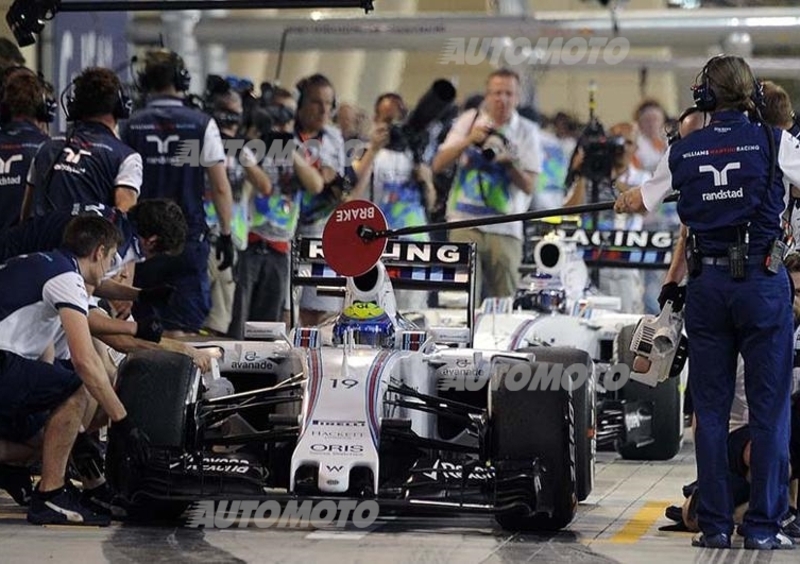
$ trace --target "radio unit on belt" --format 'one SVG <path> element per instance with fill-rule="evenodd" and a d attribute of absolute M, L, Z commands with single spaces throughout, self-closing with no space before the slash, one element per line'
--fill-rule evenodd
<path fill-rule="evenodd" d="M 745 277 L 749 246 L 749 222 L 744 228 L 744 237 L 742 237 L 742 229 L 736 229 L 737 235 L 737 243 L 728 246 L 727 251 L 731 276 L 734 279 L 744 279 Z"/>
<path fill-rule="evenodd" d="M 790 248 L 783 240 L 777 239 L 772 243 L 764 264 L 766 270 L 771 273 L 776 274 L 778 273 L 783 262 L 789 252 Z"/>
<path fill-rule="evenodd" d="M 736 242 L 728 245 L 726 255 L 706 256 L 701 252 L 697 234 L 690 230 L 687 239 L 685 251 L 688 272 L 690 276 L 695 277 L 701 273 L 703 264 L 728 266 L 732 279 L 745 279 L 746 265 L 755 263 L 749 256 L 749 223 L 735 228 Z M 766 265 L 770 260 L 769 255 L 762 263 Z M 755 261 L 762 265 L 761 259 Z"/>

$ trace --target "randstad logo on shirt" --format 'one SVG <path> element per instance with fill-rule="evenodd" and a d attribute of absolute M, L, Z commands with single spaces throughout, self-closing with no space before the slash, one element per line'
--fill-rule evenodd
<path fill-rule="evenodd" d="M 714 192 L 702 194 L 703 201 L 712 201 L 734 199 L 739 198 L 743 198 L 743 188 L 740 187 L 738 190 L 721 190 Z"/>

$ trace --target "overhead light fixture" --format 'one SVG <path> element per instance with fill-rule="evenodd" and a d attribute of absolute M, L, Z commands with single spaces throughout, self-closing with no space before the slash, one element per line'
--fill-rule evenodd
<path fill-rule="evenodd" d="M 6 21 L 20 47 L 24 47 L 35 43 L 35 34 L 39 34 L 44 28 L 45 22 L 52 19 L 58 10 L 61 0 L 15 0 L 10 7 L 6 15 Z"/>
<path fill-rule="evenodd" d="M 112 12 L 200 10 L 281 9 L 310 8 L 361 8 L 367 13 L 374 10 L 373 0 L 78 0 L 63 2 L 59 0 L 14 0 L 6 15 L 6 20 L 19 46 L 24 47 L 35 43 L 35 36 L 43 31 L 46 21 L 53 19 L 57 12 Z M 315 12 L 321 19 L 323 12 Z"/>

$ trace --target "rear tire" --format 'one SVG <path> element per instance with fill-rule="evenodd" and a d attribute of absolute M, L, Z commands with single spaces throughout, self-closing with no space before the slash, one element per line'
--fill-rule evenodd
<path fill-rule="evenodd" d="M 505 386 L 506 373 L 495 373 L 492 378 L 490 413 L 490 453 L 495 469 L 496 498 L 502 506 L 505 495 L 511 500 L 523 501 L 531 511 L 522 508 L 496 514 L 496 520 L 503 529 L 519 531 L 554 531 L 566 527 L 574 517 L 577 505 L 576 486 L 574 411 L 568 390 L 523 390 L 511 391 Z M 537 502 L 533 480 L 511 484 L 501 483 L 506 477 L 499 469 L 505 466 L 530 469 L 538 458 L 543 468 L 543 485 L 552 492 L 552 514 L 534 512 Z M 550 369 L 549 363 L 534 362 L 531 367 L 534 374 L 540 364 Z M 531 488 L 525 493 L 525 487 Z"/>
<path fill-rule="evenodd" d="M 635 445 L 621 445 L 617 450 L 622 457 L 627 460 L 659 461 L 670 460 L 680 452 L 683 434 L 683 416 L 681 408 L 680 377 L 671 377 L 654 387 L 634 381 L 628 381 L 619 391 L 620 399 L 630 402 L 648 402 L 652 407 L 652 416 L 653 442 L 640 448 Z M 622 328 L 618 335 L 618 361 L 632 368 L 635 355 L 629 350 L 635 326 L 630 325 Z"/>

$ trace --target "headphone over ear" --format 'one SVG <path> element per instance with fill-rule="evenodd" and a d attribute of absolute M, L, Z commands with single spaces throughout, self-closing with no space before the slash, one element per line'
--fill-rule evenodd
<path fill-rule="evenodd" d="M 717 102 L 716 96 L 710 85 L 708 77 L 708 67 L 710 63 L 721 55 L 718 55 L 708 61 L 701 71 L 700 84 L 695 84 L 692 88 L 695 107 L 704 112 L 711 112 L 716 108 Z"/>
<path fill-rule="evenodd" d="M 708 74 L 709 65 L 715 60 L 725 57 L 727 55 L 717 55 L 710 59 L 702 69 L 700 77 L 700 84 L 695 84 L 692 88 L 695 105 L 700 111 L 708 112 L 715 111 L 717 104 L 717 99 L 715 94 L 710 85 Z M 754 78 L 752 100 L 757 111 L 766 107 L 766 102 L 763 83 Z"/>
<path fill-rule="evenodd" d="M 55 99 L 48 95 L 48 91 L 52 89 L 52 86 L 46 82 L 41 72 L 35 72 L 31 69 L 21 65 L 8 67 L 5 69 L 0 77 L 0 122 L 7 122 L 11 117 L 8 109 L 2 102 L 5 95 L 6 85 L 12 74 L 18 71 L 26 71 L 36 78 L 42 91 L 42 98 L 41 103 L 36 106 L 34 119 L 47 123 L 52 123 L 55 119 L 58 104 Z"/>
<path fill-rule="evenodd" d="M 87 117 L 76 102 L 74 94 L 75 82 L 77 78 L 72 80 L 62 94 L 62 107 L 65 114 L 65 118 L 67 122 L 79 121 Z M 124 91 L 121 85 L 117 90 L 117 95 L 114 106 L 111 112 L 113 117 L 118 121 L 128 119 L 131 114 L 133 106 L 133 101 Z"/>
<path fill-rule="evenodd" d="M 177 53 L 173 51 L 169 51 L 169 64 L 173 70 L 172 84 L 178 92 L 187 92 L 191 84 L 191 76 L 181 56 Z M 142 70 L 137 73 L 137 83 L 140 89 L 146 91 L 152 90 L 148 80 L 146 72 L 147 62 L 150 54 L 145 56 L 145 70 Z M 138 58 L 134 57 L 131 62 L 135 62 Z"/>

